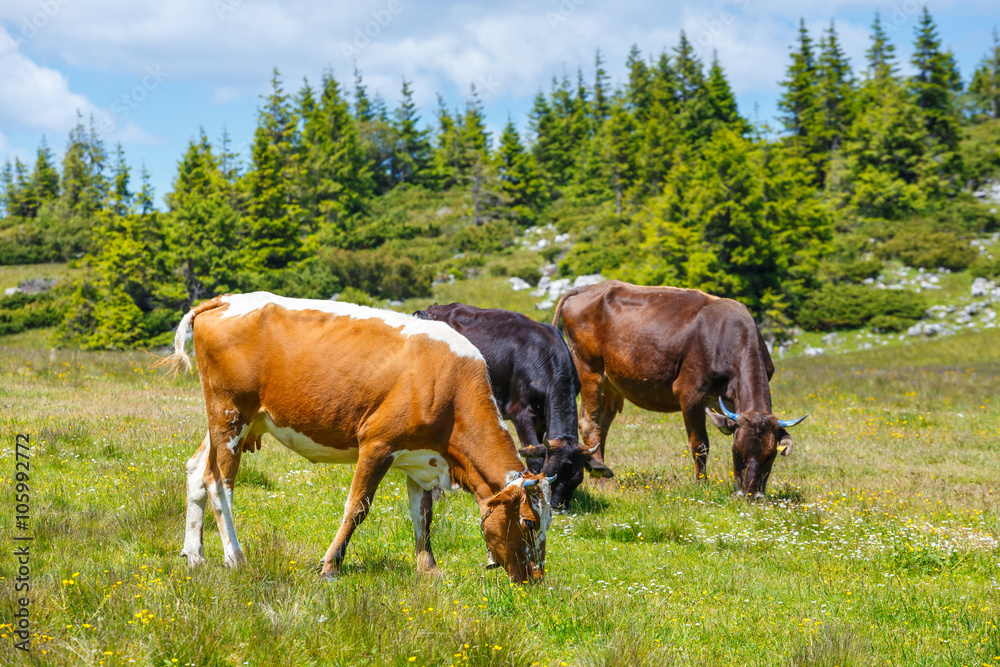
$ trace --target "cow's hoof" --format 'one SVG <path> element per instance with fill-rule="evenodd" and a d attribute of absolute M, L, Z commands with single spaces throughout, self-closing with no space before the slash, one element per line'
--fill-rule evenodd
<path fill-rule="evenodd" d="M 246 557 L 241 553 L 237 553 L 233 555 L 226 557 L 224 561 L 224 566 L 230 569 L 238 569 L 246 563 Z"/>
<path fill-rule="evenodd" d="M 207 563 L 207 559 L 203 556 L 198 554 L 189 554 L 182 551 L 180 555 L 186 559 L 188 567 L 191 569 L 197 568 Z"/>
<path fill-rule="evenodd" d="M 434 566 L 430 567 L 420 567 L 417 571 L 420 576 L 433 580 L 443 579 L 444 575 L 439 568 Z"/>

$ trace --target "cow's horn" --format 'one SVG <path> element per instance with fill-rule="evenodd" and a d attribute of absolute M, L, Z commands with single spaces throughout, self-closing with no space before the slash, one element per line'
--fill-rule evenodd
<path fill-rule="evenodd" d="M 810 415 L 807 414 L 797 419 L 789 420 L 778 420 L 778 423 L 781 427 L 786 428 L 796 425 L 800 423 Z"/>
<path fill-rule="evenodd" d="M 724 403 L 722 398 L 720 395 L 719 399 L 719 403 L 723 414 L 728 418 L 734 421 L 739 421 L 740 415 L 729 410 Z"/>
<path fill-rule="evenodd" d="M 600 442 L 593 447 L 585 451 L 588 456 L 593 456 L 598 451 L 600 447 Z"/>
<path fill-rule="evenodd" d="M 528 480 L 524 480 L 522 487 L 526 489 L 529 488 L 533 487 L 539 481 L 536 479 L 526 479 Z"/>
<path fill-rule="evenodd" d="M 550 477 L 546 477 L 546 481 L 551 485 L 556 479 L 557 476 L 554 475 Z"/>

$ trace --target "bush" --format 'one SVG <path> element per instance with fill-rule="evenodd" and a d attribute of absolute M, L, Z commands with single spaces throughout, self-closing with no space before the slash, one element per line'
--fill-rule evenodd
<path fill-rule="evenodd" d="M 998 248 L 995 254 L 990 255 L 984 254 L 979 255 L 976 259 L 970 266 L 970 271 L 974 277 L 996 278 L 1000 276 L 1000 248 Z"/>
<path fill-rule="evenodd" d="M 861 259 L 850 262 L 831 262 L 823 266 L 821 273 L 823 279 L 835 282 L 846 283 L 861 283 L 868 278 L 875 278 L 883 271 L 884 265 L 879 259 Z"/>
<path fill-rule="evenodd" d="M 354 287 L 369 295 L 379 298 L 404 300 L 408 298 L 430 296 L 431 290 L 432 270 L 426 266 L 418 266 L 411 258 L 394 256 L 381 251 L 356 251 L 334 250 L 322 255 L 318 261 L 318 267 L 314 270 L 318 281 L 326 271 L 327 289 L 334 285 L 334 278 L 341 288 Z"/>
<path fill-rule="evenodd" d="M 876 248 L 875 254 L 882 259 L 898 259 L 908 266 L 919 267 L 930 269 L 942 267 L 952 270 L 961 270 L 966 268 L 975 260 L 977 253 L 966 241 L 949 232 L 926 232 L 912 231 L 899 234 Z"/>
<path fill-rule="evenodd" d="M 34 295 L 17 293 L 10 296 L 0 297 L 0 335 L 14 334 L 25 330 L 43 327 L 54 326 L 60 322 L 65 312 L 65 304 L 50 293 Z"/>
<path fill-rule="evenodd" d="M 800 309 L 796 320 L 799 325 L 807 329 L 830 331 L 828 330 L 859 328 L 865 326 L 871 326 L 886 330 L 899 331 L 911 325 L 924 315 L 925 303 L 921 295 L 903 290 L 884 290 L 862 285 L 834 285 L 828 283 L 807 298 Z"/>

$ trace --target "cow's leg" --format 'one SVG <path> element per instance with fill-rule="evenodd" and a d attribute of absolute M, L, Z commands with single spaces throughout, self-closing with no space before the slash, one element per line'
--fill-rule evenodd
<path fill-rule="evenodd" d="M 211 446 L 210 436 L 207 434 L 196 452 L 187 462 L 185 466 L 187 481 L 187 496 L 186 527 L 184 545 L 180 555 L 186 557 L 189 567 L 195 567 L 206 562 L 203 550 L 203 529 L 205 510 L 208 496 L 205 479 L 208 463 L 209 450 Z"/>
<path fill-rule="evenodd" d="M 682 400 L 682 412 L 689 440 L 689 446 L 694 462 L 696 479 L 701 480 L 707 479 L 706 468 L 709 449 L 709 444 L 706 427 L 706 417 L 703 400 L 693 398 L 689 401 Z"/>
<path fill-rule="evenodd" d="M 355 471 L 346 503 L 342 522 L 334 540 L 323 558 L 320 576 L 324 578 L 332 578 L 339 575 L 349 541 L 354 531 L 363 521 L 370 510 L 376 489 L 392 464 L 392 459 L 387 448 L 374 443 L 366 445 L 361 443 L 359 458 Z"/>
<path fill-rule="evenodd" d="M 204 481 L 222 540 L 225 566 L 235 567 L 246 561 L 237 536 L 233 512 L 233 488 L 240 464 L 242 449 L 238 426 L 227 425 L 225 428 L 216 430 L 210 428 L 211 442 L 209 447 L 208 464 L 205 474 Z"/>
<path fill-rule="evenodd" d="M 603 461 L 604 447 L 608 429 L 614 416 L 609 419 L 603 419 L 603 398 L 602 386 L 604 379 L 602 374 L 577 364 L 578 372 L 581 384 L 581 408 L 579 421 L 580 435 L 587 449 L 598 447 L 598 455 Z M 606 420 L 606 425 L 602 426 Z"/>
<path fill-rule="evenodd" d="M 407 489 L 409 501 L 411 518 L 413 522 L 415 535 L 416 559 L 417 572 L 425 574 L 440 575 L 431 549 L 430 530 L 432 518 L 432 505 L 433 499 L 431 491 L 425 490 L 409 476 L 407 476 Z"/>
<path fill-rule="evenodd" d="M 523 449 L 539 445 L 540 440 L 535 427 L 535 420 L 533 412 L 529 406 L 525 406 L 511 415 L 511 420 L 514 425 L 516 433 Z"/>

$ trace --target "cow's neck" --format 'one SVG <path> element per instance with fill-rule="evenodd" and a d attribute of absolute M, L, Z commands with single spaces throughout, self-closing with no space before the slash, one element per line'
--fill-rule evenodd
<path fill-rule="evenodd" d="M 758 354 L 747 354 L 737 374 L 735 391 L 733 396 L 737 413 L 771 413 L 771 396 L 766 368 L 762 357 Z"/>
<path fill-rule="evenodd" d="M 480 424 L 473 437 L 465 437 L 461 434 L 454 438 L 451 444 L 451 457 L 454 462 L 453 477 L 458 483 L 475 496 L 481 511 L 485 511 L 485 504 L 506 485 L 510 473 L 521 473 L 525 471 L 525 466 L 517 454 L 515 446 L 507 431 L 498 424 L 487 426 Z"/>

